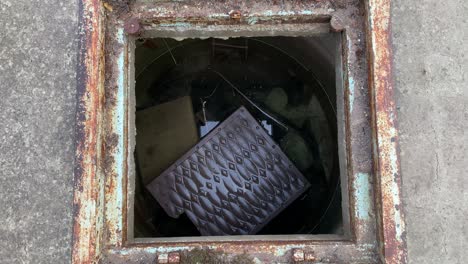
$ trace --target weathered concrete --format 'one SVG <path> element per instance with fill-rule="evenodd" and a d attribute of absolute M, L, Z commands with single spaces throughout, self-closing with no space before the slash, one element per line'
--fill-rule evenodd
<path fill-rule="evenodd" d="M 70 263 L 70 258 L 73 161 L 74 148 L 72 139 L 73 135 L 75 104 L 75 82 L 77 14 L 77 1 L 0 0 L 0 177 L 0 263 Z"/>
<path fill-rule="evenodd" d="M 70 263 L 72 179 L 73 149 L 72 143 L 75 105 L 75 62 L 76 55 L 77 1 L 1 0 L 0 6 L 0 153 L 0 263 Z M 393 20 L 395 55 L 395 71 L 401 138 L 403 181 L 408 223 L 409 257 L 411 263 L 465 263 L 468 232 L 466 228 L 468 196 L 465 190 L 467 179 L 467 148 L 468 137 L 464 131 L 468 130 L 467 91 L 467 26 L 468 3 L 464 0 L 433 0 L 415 1 L 393 0 Z"/>
<path fill-rule="evenodd" d="M 468 198 L 466 189 L 468 181 L 467 134 L 468 114 L 467 110 L 468 68 L 467 22 L 468 4 L 467 0 L 454 0 L 444 1 L 434 0 L 416 1 L 394 0 L 393 21 L 395 56 L 395 74 L 401 141 L 401 154 L 404 200 L 407 212 L 409 256 L 410 263 L 467 263 L 467 242 Z"/>

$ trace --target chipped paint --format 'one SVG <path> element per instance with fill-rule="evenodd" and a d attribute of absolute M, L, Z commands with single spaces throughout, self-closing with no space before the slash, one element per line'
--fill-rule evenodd
<path fill-rule="evenodd" d="M 229 18 L 229 14 L 225 13 L 216 13 L 208 15 L 208 18 Z"/>
<path fill-rule="evenodd" d="M 120 233 L 123 229 L 123 217 L 115 217 L 113 214 L 120 212 L 124 210 L 124 201 L 123 186 L 126 172 L 125 171 L 126 155 L 123 154 L 126 152 L 125 146 L 126 142 L 125 134 L 126 110 L 127 101 L 126 90 L 127 86 L 126 81 L 126 75 L 124 71 L 117 76 L 117 88 L 115 92 L 115 104 L 116 108 L 112 116 L 112 122 L 115 133 L 118 136 L 117 143 L 112 154 L 114 158 L 114 174 L 112 178 L 108 180 L 113 182 L 112 183 L 113 190 L 108 190 L 107 193 L 113 197 L 107 201 L 106 214 L 106 222 L 112 221 L 112 224 L 108 224 L 109 232 L 112 233 Z M 125 71 L 126 67 L 126 53 L 123 51 L 118 53 L 116 61 L 118 69 Z M 116 33 L 116 38 L 118 45 L 125 46 L 126 38 L 123 28 L 119 28 Z M 120 240 L 119 236 L 109 236 L 109 244 L 119 244 Z"/>
<path fill-rule="evenodd" d="M 264 12 L 263 13 L 264 16 L 269 17 L 273 16 L 274 14 L 272 10 L 268 10 Z"/>
<path fill-rule="evenodd" d="M 369 220 L 370 208 L 371 201 L 370 192 L 371 187 L 369 182 L 370 178 L 369 174 L 365 173 L 357 173 L 355 176 L 356 180 L 355 181 L 356 185 L 355 189 L 357 190 L 355 195 L 356 199 L 356 218 L 362 220 Z"/>
<path fill-rule="evenodd" d="M 355 93 L 354 88 L 355 90 L 355 85 L 353 77 L 349 77 L 348 82 L 348 88 L 349 104 L 349 108 L 351 113 L 353 112 L 353 108 L 354 102 L 355 96 L 354 98 Z"/>
<path fill-rule="evenodd" d="M 186 22 L 175 22 L 173 23 L 160 23 L 159 26 L 164 27 L 172 27 L 187 28 L 191 26 L 191 24 Z"/>
<path fill-rule="evenodd" d="M 249 25 L 253 25 L 257 23 L 258 21 L 258 17 L 248 17 L 248 23 Z"/>
<path fill-rule="evenodd" d="M 143 259 L 154 259 L 158 256 L 174 253 L 181 253 L 197 249 L 204 249 L 211 250 L 233 256 L 240 254 L 247 254 L 250 258 L 257 259 L 258 263 L 289 263 L 293 258 L 294 252 L 302 251 L 307 258 L 307 261 L 321 261 L 324 263 L 376 263 L 376 257 L 375 253 L 376 248 L 375 244 L 363 244 L 356 247 L 350 243 L 336 242 L 319 244 L 321 243 L 296 242 L 288 245 L 275 244 L 267 241 L 258 241 L 254 244 L 246 243 L 218 243 L 214 241 L 210 243 L 190 243 L 185 247 L 170 245 L 150 246 L 152 245 L 136 245 L 130 248 L 109 249 L 106 254 L 109 258 L 107 263 L 139 263 Z"/>
<path fill-rule="evenodd" d="M 145 249 L 145 253 L 146 252 L 150 254 L 161 254 L 174 252 L 178 252 L 185 251 L 193 249 L 193 248 L 186 246 L 180 246 L 178 247 L 149 247 Z M 121 248 L 123 249 L 115 250 L 111 250 L 111 252 L 122 255 L 131 255 L 136 253 L 137 252 L 141 251 L 141 249 L 139 248 Z"/>
<path fill-rule="evenodd" d="M 315 13 L 311 10 L 304 10 L 300 12 L 300 15 L 311 15 Z"/>
<path fill-rule="evenodd" d="M 277 14 L 277 15 L 282 16 L 290 16 L 295 15 L 297 14 L 293 11 L 279 11 Z"/>
<path fill-rule="evenodd" d="M 376 136 L 375 154 L 378 184 L 380 207 L 379 217 L 381 222 L 381 236 L 382 259 L 388 264 L 407 263 L 407 258 L 404 216 L 401 199 L 401 183 L 400 166 L 398 154 L 398 135 L 396 127 L 396 107 L 393 98 L 392 65 L 391 39 L 390 18 L 390 0 L 369 0 L 367 5 L 369 29 L 368 34 L 372 51 L 370 61 L 372 70 L 371 75 L 374 105 L 374 132 Z"/>
<path fill-rule="evenodd" d="M 98 172 L 98 158 L 100 154 L 100 142 L 97 135 L 100 131 L 99 122 L 100 114 L 98 110 L 101 106 L 100 101 L 103 88 L 103 53 L 102 40 L 104 36 L 103 32 L 102 9 L 98 0 L 94 0 L 80 2 L 79 10 L 81 18 L 79 27 L 80 38 L 77 77 L 77 99 L 75 145 L 74 193 L 73 204 L 73 215 L 74 223 L 73 227 L 72 258 L 73 263 L 88 263 L 98 258 L 101 252 L 101 245 L 102 231 L 95 228 L 103 229 L 102 214 L 103 210 L 102 203 L 99 203 L 102 196 L 102 178 Z"/>

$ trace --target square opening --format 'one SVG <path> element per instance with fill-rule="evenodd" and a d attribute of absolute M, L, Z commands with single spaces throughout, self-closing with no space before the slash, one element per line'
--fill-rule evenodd
<path fill-rule="evenodd" d="M 252 235 L 330 234 L 347 235 L 347 199 L 343 199 L 341 183 L 347 181 L 346 175 L 344 137 L 342 52 L 341 35 L 336 32 L 305 37 L 258 37 L 219 39 L 215 38 L 178 40 L 166 38 L 145 38 L 136 40 L 135 59 L 136 131 L 135 165 L 134 232 L 135 238 L 152 237 L 195 237 L 203 235 L 194 223 L 193 217 L 205 222 L 218 220 L 206 217 L 222 218 L 221 224 L 233 232 L 223 231 L 224 235 L 248 234 L 249 229 L 241 230 L 247 215 L 255 215 L 250 208 L 242 207 L 237 200 L 229 200 L 229 187 L 217 190 L 227 197 L 229 204 L 222 208 L 221 212 L 210 214 L 204 204 L 190 219 L 188 210 L 197 210 L 192 207 L 183 208 L 179 218 L 172 217 L 146 187 L 160 176 L 175 177 L 165 175 L 165 171 L 180 160 L 183 155 L 195 147 L 202 139 L 207 137 L 232 114 L 241 107 L 245 107 L 272 141 L 276 144 L 310 185 L 305 191 L 300 193 L 267 221 Z M 195 197 L 204 183 L 196 182 L 193 190 L 182 178 L 181 185 L 187 192 L 187 202 L 201 203 Z M 274 183 L 271 190 L 262 189 L 262 194 L 251 192 L 258 201 L 269 201 L 267 196 L 274 196 Z M 255 175 L 250 175 L 254 178 L 240 178 L 243 183 L 256 184 Z M 213 171 L 212 177 L 217 177 Z"/>
<path fill-rule="evenodd" d="M 100 262 L 113 263 L 193 263 L 185 257 L 207 249 L 220 253 L 222 258 L 227 260 L 248 255 L 256 263 L 324 262 L 331 263 L 364 263 L 391 262 L 406 263 L 404 212 L 401 208 L 401 181 L 398 152 L 398 141 L 392 85 L 388 80 L 391 74 L 388 22 L 389 6 L 387 2 L 369 1 L 338 4 L 333 1 L 242 1 L 238 3 L 210 1 L 148 1 L 144 0 L 121 5 L 116 2 L 80 1 L 80 39 L 77 95 L 76 150 L 73 213 L 74 217 L 72 262 L 77 263 Z M 287 112 L 314 97 L 318 123 L 312 137 L 296 136 L 305 144 L 315 139 L 316 151 L 309 155 L 297 155 L 318 161 L 325 177 L 308 177 L 306 185 L 326 193 L 325 199 L 310 201 L 296 213 L 285 214 L 297 202 L 312 198 L 302 194 L 277 215 L 268 224 L 280 221 L 278 230 L 265 226 L 251 235 L 238 235 L 234 232 L 213 237 L 198 233 L 188 226 L 194 219 L 184 223 L 164 221 L 164 214 L 154 197 L 172 189 L 168 188 L 148 195 L 142 175 L 141 157 L 157 155 L 156 159 L 148 159 L 156 164 L 164 160 L 161 154 L 169 153 L 135 147 L 139 144 L 148 145 L 155 137 L 151 134 L 145 141 L 140 119 L 134 117 L 147 110 L 164 106 L 177 110 L 143 123 L 147 127 L 153 122 L 161 132 L 170 129 L 163 123 L 176 120 L 174 134 L 166 133 L 169 140 L 158 142 L 170 145 L 177 134 L 193 135 L 192 144 L 207 140 L 213 133 L 201 138 L 200 120 L 220 123 L 216 129 L 222 128 L 228 118 L 222 120 L 222 110 L 230 108 L 213 105 L 214 98 L 243 104 L 240 110 L 253 115 L 248 123 L 258 125 L 251 134 L 263 134 L 268 145 L 289 155 L 296 169 L 301 166 L 297 157 L 281 149 L 282 137 L 277 122 L 259 114 L 249 101 L 289 124 Z M 185 88 L 199 87 L 200 93 L 177 94 L 183 87 L 177 76 L 187 80 Z M 219 77 L 225 82 L 213 88 L 211 84 L 205 88 L 199 83 L 212 83 Z M 191 112 L 192 118 L 183 119 L 186 111 Z M 177 154 L 174 159 L 185 158 L 187 154 Z M 206 74 L 206 78 L 184 77 Z M 322 160 L 326 157 L 334 157 L 331 163 Z M 199 110 L 205 100 L 205 114 Z M 320 188 L 324 181 L 330 188 Z M 283 213 L 288 216 L 278 221 Z M 197 199 L 187 195 L 186 200 Z"/>

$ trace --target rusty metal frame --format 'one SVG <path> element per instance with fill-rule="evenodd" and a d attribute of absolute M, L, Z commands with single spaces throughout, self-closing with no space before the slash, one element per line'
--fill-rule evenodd
<path fill-rule="evenodd" d="M 231 3 L 212 1 L 139 2 L 115 0 L 80 0 L 80 41 L 77 96 L 76 155 L 74 190 L 74 215 L 72 263 L 156 263 L 178 263 L 180 253 L 200 246 L 232 255 L 247 254 L 262 262 L 357 263 L 407 263 L 404 216 L 401 199 L 401 180 L 398 151 L 398 137 L 392 79 L 390 31 L 390 0 L 365 0 L 343 1 L 339 0 L 281 1 L 263 0 Z M 184 37 L 189 33 L 200 37 L 237 35 L 242 36 L 279 34 L 293 36 L 328 31 L 340 31 L 343 37 L 344 125 L 346 131 L 347 173 L 346 187 L 349 212 L 350 231 L 347 236 L 277 236 L 255 237 L 192 238 L 160 240 L 134 240 L 132 232 L 132 210 L 133 184 L 129 179 L 133 164 L 132 156 L 134 145 L 131 139 L 134 135 L 133 90 L 133 58 L 135 34 L 142 36 Z"/>

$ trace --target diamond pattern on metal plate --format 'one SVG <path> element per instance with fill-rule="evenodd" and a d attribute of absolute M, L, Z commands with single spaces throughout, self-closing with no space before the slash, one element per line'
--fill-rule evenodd
<path fill-rule="evenodd" d="M 245 108 L 241 107 L 205 137 L 195 146 L 146 187 L 170 216 L 176 218 L 185 213 L 203 235 L 240 235 L 255 234 L 273 218 L 284 209 L 308 188 L 309 184 L 302 174 L 292 164 L 280 149 Z"/>

